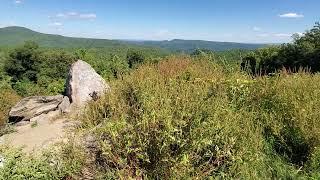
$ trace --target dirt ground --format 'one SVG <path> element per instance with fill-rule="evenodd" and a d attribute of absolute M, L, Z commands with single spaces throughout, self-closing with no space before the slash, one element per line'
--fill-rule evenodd
<path fill-rule="evenodd" d="M 24 152 L 31 152 L 40 150 L 45 148 L 49 146 L 49 145 L 59 141 L 63 139 L 65 132 L 66 119 L 59 119 L 57 120 L 38 123 L 37 125 L 32 125 L 30 124 L 19 127 L 16 127 L 16 132 L 2 136 L 2 143 L 10 146 L 19 148 L 22 147 Z"/>

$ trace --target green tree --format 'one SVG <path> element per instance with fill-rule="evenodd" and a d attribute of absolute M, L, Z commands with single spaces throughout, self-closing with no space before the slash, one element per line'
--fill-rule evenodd
<path fill-rule="evenodd" d="M 144 54 L 140 51 L 136 50 L 129 50 L 127 54 L 127 61 L 130 69 L 131 68 L 132 68 L 139 64 L 141 64 L 145 62 L 146 58 Z"/>
<path fill-rule="evenodd" d="M 66 79 L 69 67 L 75 61 L 76 57 L 64 51 L 60 50 L 58 51 L 52 51 L 44 52 L 41 57 L 41 61 L 39 75 L 37 76 L 44 76 L 50 79 Z"/>
<path fill-rule="evenodd" d="M 13 50 L 9 55 L 9 57 L 6 62 L 4 66 L 5 72 L 14 79 L 11 79 L 16 82 L 17 81 L 24 79 L 31 80 L 29 81 L 36 82 L 37 80 L 37 75 L 39 71 L 40 57 L 41 51 L 40 53 L 39 47 L 35 42 L 27 41 L 24 45 Z"/>
<path fill-rule="evenodd" d="M 294 41 L 291 43 L 283 44 L 279 46 L 275 47 L 269 47 L 260 49 L 254 52 L 254 56 L 258 58 L 259 70 L 262 74 L 266 74 L 274 72 L 284 68 L 292 72 L 296 72 L 301 69 L 308 70 L 312 72 L 320 72 L 320 23 L 316 23 L 314 27 L 311 30 L 307 31 L 302 35 L 297 34 L 293 36 Z M 248 59 L 250 55 L 243 59 Z"/>

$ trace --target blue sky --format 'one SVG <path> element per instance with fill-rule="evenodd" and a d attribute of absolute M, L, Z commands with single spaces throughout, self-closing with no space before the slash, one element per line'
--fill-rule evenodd
<path fill-rule="evenodd" d="M 290 36 L 294 33 L 302 33 L 307 29 L 311 28 L 316 21 L 320 21 L 320 0 L 1 0 L 0 13 L 0 27 L 11 26 L 23 26 L 40 32 L 65 35 L 65 36 L 84 37 L 102 38 L 107 39 L 145 39 L 152 40 L 189 39 L 196 39 L 218 41 L 249 42 L 256 43 L 272 43 L 287 42 L 291 40 Z"/>

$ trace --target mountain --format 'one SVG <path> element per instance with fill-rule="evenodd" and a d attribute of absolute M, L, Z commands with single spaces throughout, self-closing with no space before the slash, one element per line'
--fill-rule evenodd
<path fill-rule="evenodd" d="M 80 47 L 85 48 L 96 47 L 94 48 L 103 47 L 114 47 L 121 46 L 125 45 L 125 44 L 115 40 L 96 39 L 82 38 L 67 37 L 59 35 L 46 34 L 37 32 L 23 27 L 18 27 L 15 26 L 11 27 L 0 28 L 0 46 L 14 46 L 22 44 L 26 41 L 31 40 L 36 42 L 40 45 L 44 47 L 70 48 L 78 48 Z"/>
<path fill-rule="evenodd" d="M 175 40 L 167 41 L 128 41 L 126 40 L 121 42 L 125 42 L 131 44 L 147 46 L 162 48 L 167 49 L 173 51 L 184 51 L 189 52 L 194 50 L 195 49 L 205 49 L 217 51 L 223 51 L 233 49 L 247 49 L 247 50 L 260 48 L 268 45 L 266 44 L 252 44 L 246 43 L 224 42 L 211 41 L 195 40 L 191 40 L 173 39 Z"/>
<path fill-rule="evenodd" d="M 15 46 L 23 43 L 24 41 L 31 40 L 36 42 L 40 45 L 44 47 L 72 48 L 87 48 L 112 47 L 116 48 L 117 47 L 130 46 L 134 45 L 151 47 L 160 48 L 166 49 L 172 51 L 181 51 L 188 52 L 192 51 L 197 48 L 204 49 L 219 51 L 234 49 L 254 49 L 259 48 L 265 46 L 265 44 L 248 44 L 244 43 L 222 42 L 207 41 L 197 40 L 183 40 L 177 39 L 169 41 L 145 41 L 123 40 L 113 40 L 99 39 L 81 38 L 67 37 L 59 35 L 47 34 L 41 33 L 22 27 L 13 26 L 13 27 L 0 28 L 0 46 Z"/>

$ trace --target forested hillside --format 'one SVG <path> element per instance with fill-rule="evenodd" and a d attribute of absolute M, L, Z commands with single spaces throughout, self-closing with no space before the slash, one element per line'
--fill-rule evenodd
<path fill-rule="evenodd" d="M 126 46 L 126 45 L 117 41 L 100 39 L 96 39 L 76 38 L 66 37 L 58 35 L 45 34 L 33 31 L 29 29 L 21 27 L 6 27 L 4 28 L 0 28 L 0 46 L 14 46 L 23 44 L 26 41 L 33 41 L 37 43 L 43 47 L 68 48 L 96 48 L 100 47 L 106 48 L 110 47 L 115 48 Z"/>
<path fill-rule="evenodd" d="M 267 46 L 267 44 L 257 44 L 226 42 L 205 41 L 197 40 L 189 40 L 173 39 L 175 40 L 165 41 L 122 41 L 132 44 L 148 46 L 154 47 L 161 48 L 173 51 L 190 52 L 194 51 L 196 49 L 206 49 L 214 51 L 223 51 L 233 49 L 243 49 L 252 50 L 263 47 Z"/>
<path fill-rule="evenodd" d="M 26 28 L 20 27 L 8 27 L 4 28 L 0 28 L 0 46 L 10 46 L 21 45 L 25 41 L 33 41 L 44 47 L 67 48 L 111 48 L 131 47 L 137 45 L 147 47 L 161 48 L 165 49 L 169 51 L 178 51 L 185 52 L 189 53 L 196 49 L 206 49 L 210 50 L 219 51 L 235 49 L 256 49 L 267 45 L 263 44 L 254 44 L 236 43 L 222 42 L 200 41 L 183 40 L 161 41 L 131 41 L 113 40 L 99 39 L 79 38 L 63 37 L 65 36 L 47 34 L 39 33 Z"/>

